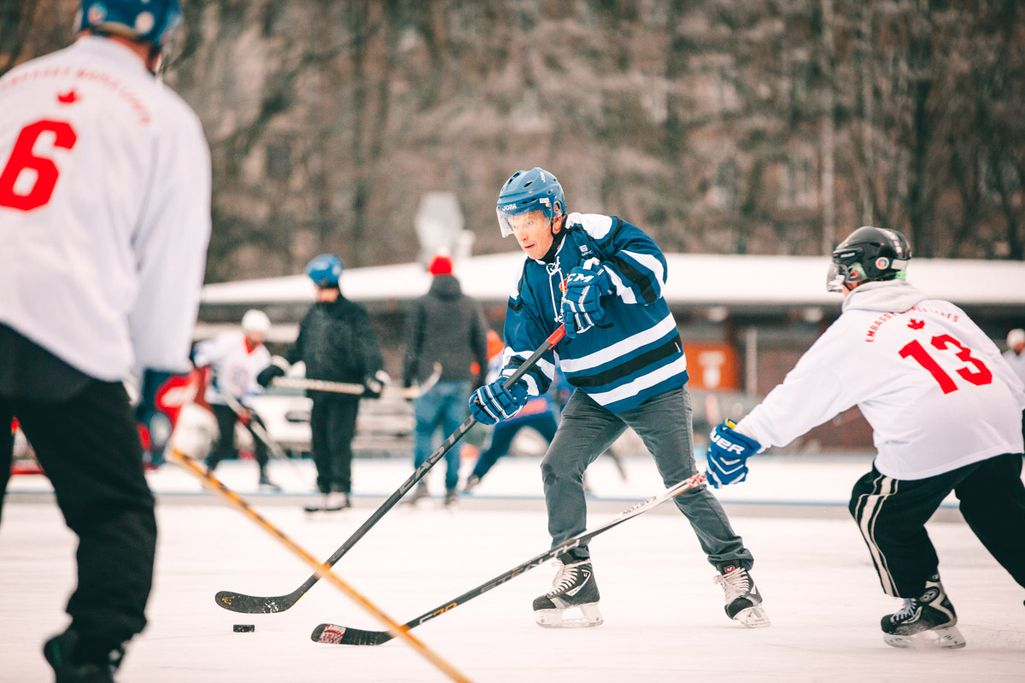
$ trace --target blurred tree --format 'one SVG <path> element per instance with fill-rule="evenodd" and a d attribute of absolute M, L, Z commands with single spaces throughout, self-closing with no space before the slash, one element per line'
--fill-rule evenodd
<path fill-rule="evenodd" d="M 457 191 L 478 251 L 504 250 L 492 209 L 497 189 L 512 170 L 541 164 L 560 175 L 572 210 L 616 213 L 643 226 L 672 251 L 820 254 L 859 224 L 880 224 L 905 230 L 919 255 L 1025 259 L 1025 18 L 1017 0 L 975 0 L 967 5 L 940 0 L 753 0 L 670 0 L 661 3 L 416 0 L 186 0 L 186 26 L 167 77 L 199 112 L 211 143 L 215 173 L 215 232 L 209 252 L 209 280 L 297 272 L 313 253 L 336 250 L 351 266 L 415 259 L 414 215 L 422 192 Z M 76 0 L 0 1 L 0 72 L 69 41 Z"/>

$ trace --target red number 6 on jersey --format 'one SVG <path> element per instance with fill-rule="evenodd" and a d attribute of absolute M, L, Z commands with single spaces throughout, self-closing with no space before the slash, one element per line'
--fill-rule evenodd
<path fill-rule="evenodd" d="M 42 134 L 48 132 L 53 134 L 53 147 L 69 150 L 73 148 L 77 140 L 77 135 L 71 125 L 66 121 L 39 120 L 24 127 L 18 135 L 8 160 L 0 176 L 0 206 L 23 211 L 30 211 L 48 203 L 53 193 L 60 171 L 52 159 L 34 154 L 34 147 Z M 35 177 L 30 187 L 16 189 L 16 184 L 25 170 L 34 171 Z"/>

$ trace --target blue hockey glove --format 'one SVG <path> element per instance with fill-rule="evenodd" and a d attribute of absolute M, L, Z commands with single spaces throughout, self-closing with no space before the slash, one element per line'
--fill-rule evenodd
<path fill-rule="evenodd" d="M 756 441 L 734 430 L 735 423 L 727 419 L 712 431 L 708 448 L 706 469 L 708 481 L 715 489 L 744 481 L 748 473 L 747 459 L 761 450 L 761 445 Z"/>
<path fill-rule="evenodd" d="M 614 291 L 611 280 L 604 267 L 598 266 L 595 270 L 581 267 L 575 268 L 570 272 L 566 280 L 566 290 L 562 299 L 561 311 L 566 329 L 566 336 L 571 338 L 588 330 L 604 317 L 604 310 L 600 298 Z"/>
<path fill-rule="evenodd" d="M 476 389 L 471 395 L 469 401 L 469 409 L 474 418 L 479 422 L 486 425 L 492 425 L 499 421 L 513 417 L 528 402 L 526 382 L 518 381 L 509 389 L 504 388 L 504 378 Z"/>

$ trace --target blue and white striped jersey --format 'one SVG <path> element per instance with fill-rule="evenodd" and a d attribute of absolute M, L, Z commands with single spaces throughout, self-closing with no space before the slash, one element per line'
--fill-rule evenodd
<path fill-rule="evenodd" d="M 562 240 L 551 263 L 526 259 L 516 293 L 509 300 L 504 332 L 507 347 L 504 354 L 502 375 L 509 376 L 561 323 L 561 303 L 568 273 L 595 258 L 606 268 L 616 291 L 602 298 L 605 317 L 594 327 L 576 337 L 563 339 L 554 351 L 548 352 L 524 377 L 531 395 L 543 394 L 551 383 L 557 361 L 568 382 L 614 413 L 628 410 L 655 396 L 683 386 L 688 378 L 682 344 L 674 318 L 661 294 L 668 270 L 665 258 L 657 244 L 637 227 L 615 216 L 571 213 L 567 217 Z"/>

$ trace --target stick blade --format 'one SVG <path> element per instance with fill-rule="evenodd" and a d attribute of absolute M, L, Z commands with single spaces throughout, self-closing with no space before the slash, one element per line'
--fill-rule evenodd
<path fill-rule="evenodd" d="M 379 645 L 393 639 L 388 633 L 379 631 L 370 631 L 352 628 L 329 623 L 323 623 L 314 628 L 311 634 L 311 640 L 319 643 L 340 645 Z"/>
<path fill-rule="evenodd" d="M 252 596 L 230 591 L 220 591 L 215 594 L 215 602 L 221 608 L 238 613 L 253 614 L 267 614 L 280 612 L 289 609 L 295 602 L 289 600 L 289 596 L 274 596 L 270 597 Z"/>

